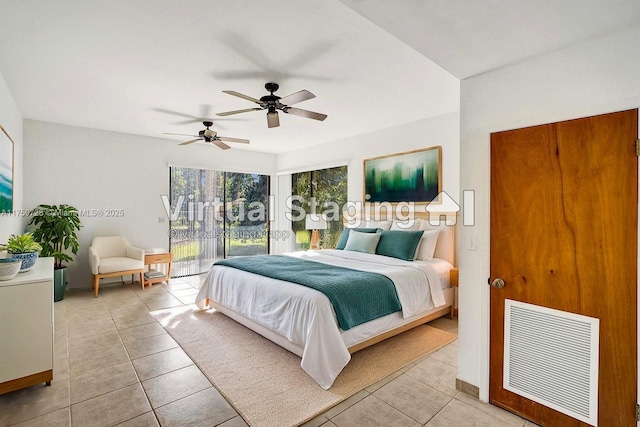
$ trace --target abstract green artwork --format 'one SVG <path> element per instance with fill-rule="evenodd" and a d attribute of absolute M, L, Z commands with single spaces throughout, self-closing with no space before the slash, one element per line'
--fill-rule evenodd
<path fill-rule="evenodd" d="M 13 208 L 13 141 L 5 129 L 0 125 L 0 208 L 0 213 L 5 212 L 11 212 Z"/>
<path fill-rule="evenodd" d="M 441 145 L 424 149 L 391 155 L 367 159 L 364 160 L 364 188 L 365 202 L 386 202 L 397 203 L 401 202 L 428 203 L 434 200 L 441 191 Z"/>

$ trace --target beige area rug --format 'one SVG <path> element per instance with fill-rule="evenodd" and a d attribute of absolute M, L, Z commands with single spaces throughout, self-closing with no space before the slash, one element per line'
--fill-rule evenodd
<path fill-rule="evenodd" d="M 355 353 L 350 361 L 329 390 L 323 389 L 300 368 L 300 357 L 278 346 L 220 313 L 213 310 L 199 311 L 191 306 L 160 311 L 152 313 L 251 427 L 272 427 L 295 426 L 305 422 L 399 369 L 455 340 L 456 335 L 425 325 L 420 326 L 397 336 Z"/>

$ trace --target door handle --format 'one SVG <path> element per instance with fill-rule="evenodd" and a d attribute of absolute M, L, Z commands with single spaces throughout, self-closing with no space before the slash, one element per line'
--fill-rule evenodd
<path fill-rule="evenodd" d="M 502 288 L 505 286 L 505 282 L 504 280 L 500 278 L 496 278 L 491 282 L 491 286 L 495 288 Z"/>

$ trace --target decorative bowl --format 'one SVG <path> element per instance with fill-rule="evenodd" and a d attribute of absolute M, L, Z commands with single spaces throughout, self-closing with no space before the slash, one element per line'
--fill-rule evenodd
<path fill-rule="evenodd" d="M 22 262 L 20 272 L 21 273 L 31 270 L 34 266 L 38 258 L 39 252 L 31 252 L 29 253 L 9 253 L 8 256 L 12 259 L 20 259 Z"/>
<path fill-rule="evenodd" d="M 14 278 L 19 272 L 21 267 L 22 261 L 18 259 L 8 258 L 2 258 L 0 261 L 0 281 L 10 280 Z"/>

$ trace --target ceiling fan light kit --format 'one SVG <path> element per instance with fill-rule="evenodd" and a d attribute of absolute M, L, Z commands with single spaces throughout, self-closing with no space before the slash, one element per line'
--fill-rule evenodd
<path fill-rule="evenodd" d="M 298 91 L 283 98 L 273 94 L 279 89 L 278 83 L 269 82 L 265 84 L 265 89 L 271 94 L 263 96 L 259 99 L 234 91 L 222 91 L 226 93 L 256 103 L 259 107 L 217 113 L 218 116 L 225 116 L 253 111 L 267 110 L 267 123 L 269 128 L 278 127 L 280 123 L 278 114 L 281 110 L 283 113 L 295 115 L 321 121 L 325 120 L 327 115 L 311 111 L 290 107 L 290 105 L 314 98 L 316 96 L 307 90 Z"/>
<path fill-rule="evenodd" d="M 170 135 L 179 135 L 195 137 L 194 139 L 180 143 L 179 145 L 188 145 L 199 141 L 203 141 L 206 143 L 211 143 L 224 150 L 232 148 L 224 142 L 229 142 L 249 144 L 251 142 L 246 139 L 235 138 L 220 136 L 214 131 L 209 128 L 213 125 L 213 121 L 205 121 L 202 122 L 206 129 L 199 131 L 198 135 L 179 134 L 169 133 L 164 133 Z"/>

